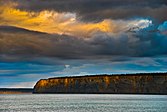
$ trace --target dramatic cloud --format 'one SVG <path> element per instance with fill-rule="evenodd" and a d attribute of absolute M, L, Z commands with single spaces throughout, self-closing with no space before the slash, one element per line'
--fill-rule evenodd
<path fill-rule="evenodd" d="M 32 59 L 38 57 L 51 57 L 65 59 L 97 59 L 102 57 L 106 58 L 110 56 L 125 56 L 129 57 L 158 56 L 167 54 L 167 37 L 162 29 L 165 27 L 165 23 L 159 26 L 160 31 L 155 32 L 151 32 L 153 26 L 149 26 L 150 22 L 148 20 L 148 25 L 142 22 L 138 22 L 142 24 L 137 24 L 139 27 L 128 30 L 125 32 L 117 33 L 113 33 L 97 32 L 92 34 L 90 38 L 81 38 L 70 36 L 65 35 L 49 34 L 31 31 L 15 27 L 5 26 L 0 26 L 0 46 L 1 60 L 26 60 Z"/>
<path fill-rule="evenodd" d="M 147 72 L 163 72 L 167 71 L 166 67 L 167 63 L 166 59 L 167 53 L 167 1 L 165 0 L 106 0 L 35 0 L 31 1 L 27 0 L 0 0 L 0 78 L 4 81 L 0 83 L 1 87 L 21 87 L 25 87 L 25 85 L 29 85 L 28 87 L 32 86 L 34 82 L 41 78 L 46 78 L 54 76 L 85 75 L 85 74 L 122 73 Z"/>
<path fill-rule="evenodd" d="M 78 15 L 77 18 L 80 19 L 88 21 L 88 20 L 95 21 L 100 21 L 107 18 L 114 19 L 128 19 L 134 17 L 148 17 L 153 18 L 160 22 L 167 20 L 166 12 L 167 10 L 167 1 L 165 0 L 123 0 L 125 1 L 119 0 L 72 0 L 56 0 L 52 1 L 48 0 L 39 0 L 31 1 L 31 2 L 28 0 L 15 0 L 19 5 L 17 7 L 25 10 L 37 11 L 46 10 L 55 10 L 59 12 L 70 12 L 75 13 Z M 14 0 L 9 0 L 9 1 L 13 2 Z"/>
<path fill-rule="evenodd" d="M 45 10 L 38 12 L 31 12 L 23 11 L 15 8 L 13 7 L 17 4 L 12 4 L 8 6 L 6 5 L 1 6 L 0 16 L 1 20 L 0 25 L 7 25 L 20 27 L 32 30 L 50 33 L 54 33 L 63 34 L 63 33 L 71 35 L 84 36 L 89 36 L 90 33 L 96 31 L 100 31 L 109 32 L 113 30 L 111 29 L 115 29 L 111 26 L 113 22 L 105 20 L 101 22 L 97 23 L 83 23 L 79 21 L 76 20 L 76 14 L 74 13 L 59 13 L 55 11 L 51 11 Z M 84 30 L 84 34 L 83 32 Z"/>
<path fill-rule="evenodd" d="M 77 20 L 76 14 L 74 13 L 60 13 L 53 11 L 43 10 L 39 12 L 30 12 L 17 9 L 14 7 L 18 5 L 16 4 L 12 4 L 6 5 L 7 4 L 0 6 L 0 19 L 1 17 L 0 25 L 6 25 L 19 27 L 24 28 L 31 30 L 43 32 L 52 33 L 65 34 L 74 36 L 79 37 L 89 37 L 93 34 L 97 32 L 113 33 L 117 33 L 123 31 L 124 31 L 132 27 L 138 27 L 143 28 L 149 26 L 150 22 L 149 20 L 145 19 L 137 19 L 124 21 L 120 20 L 115 20 L 105 19 L 98 23 L 84 22 Z"/>

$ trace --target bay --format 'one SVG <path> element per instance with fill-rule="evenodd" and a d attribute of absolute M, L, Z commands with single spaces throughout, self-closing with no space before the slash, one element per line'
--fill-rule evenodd
<path fill-rule="evenodd" d="M 18 94 L 16 95 L 0 95 L 0 112 L 167 112 L 167 95 L 133 95 L 113 94 Z"/>

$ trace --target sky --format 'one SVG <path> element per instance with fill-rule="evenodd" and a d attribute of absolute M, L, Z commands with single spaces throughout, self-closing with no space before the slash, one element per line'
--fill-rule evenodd
<path fill-rule="evenodd" d="M 119 74 L 136 73 L 159 72 L 167 72 L 167 0 L 0 0 L 0 88 L 16 88 L 33 87 L 38 80 L 53 77 L 72 76 L 104 74 Z"/>

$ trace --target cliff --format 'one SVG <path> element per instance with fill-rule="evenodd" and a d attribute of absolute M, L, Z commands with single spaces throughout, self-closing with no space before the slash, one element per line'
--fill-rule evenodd
<path fill-rule="evenodd" d="M 146 74 L 141 74 L 121 75 L 106 75 L 86 76 L 66 77 L 51 78 L 47 79 L 42 79 L 37 82 L 34 88 L 34 93 L 115 93 L 124 94 L 128 93 L 141 94 L 167 94 L 167 73 L 154 73 L 150 74 L 144 73 Z"/>

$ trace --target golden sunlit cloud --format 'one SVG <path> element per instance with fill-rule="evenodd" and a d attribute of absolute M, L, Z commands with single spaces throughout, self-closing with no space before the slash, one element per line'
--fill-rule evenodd
<path fill-rule="evenodd" d="M 111 33 L 116 33 L 126 29 L 129 27 L 140 24 L 141 20 L 139 21 L 127 21 L 129 22 L 123 21 L 115 21 L 108 19 L 106 19 L 100 22 L 96 23 L 87 23 L 77 20 L 76 14 L 74 13 L 59 13 L 55 11 L 51 11 L 45 10 L 38 12 L 31 12 L 14 8 L 18 5 L 15 3 L 11 3 L 11 4 L 0 6 L 0 16 L 1 22 L 0 20 L 0 25 L 6 25 L 19 27 L 31 30 L 43 32 L 50 33 L 66 34 L 79 37 L 89 37 L 94 33 L 100 31 L 100 32 Z M 145 25 L 144 28 L 148 22 L 149 25 L 149 21 L 142 20 L 142 25 Z"/>
<path fill-rule="evenodd" d="M 31 12 L 20 10 L 15 8 L 13 4 L 11 5 L 5 6 L 0 6 L 0 19 L 1 17 L 0 25 L 7 25 L 19 27 L 31 30 L 37 31 L 50 33 L 67 34 L 77 36 L 89 36 L 92 32 L 97 31 L 108 32 L 112 32 L 113 29 L 110 24 L 111 24 L 111 21 L 105 20 L 101 22 L 97 23 L 87 23 L 81 22 L 76 20 L 76 14 L 74 13 L 60 13 L 53 11 L 49 11 L 45 10 L 40 12 Z"/>

